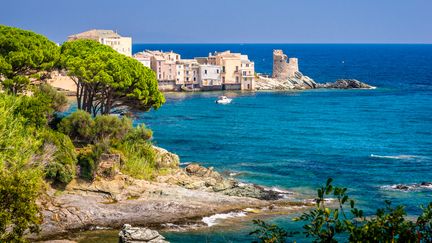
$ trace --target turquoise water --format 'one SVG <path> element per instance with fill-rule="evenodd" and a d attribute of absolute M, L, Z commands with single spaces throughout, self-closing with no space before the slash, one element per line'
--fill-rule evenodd
<path fill-rule="evenodd" d="M 262 44 L 256 45 L 222 44 L 169 44 L 163 45 L 134 45 L 134 52 L 146 49 L 174 50 L 186 58 L 205 56 L 214 51 L 229 50 L 246 53 L 256 64 L 256 72 L 271 73 L 272 49 L 282 49 L 290 56 L 298 57 L 301 71 L 319 82 L 333 81 L 339 78 L 355 78 L 378 87 L 374 90 L 320 90 L 292 92 L 216 92 L 185 94 L 174 93 L 166 94 L 167 102 L 159 110 L 137 114 L 136 123 L 146 123 L 154 132 L 154 140 L 156 144 L 180 155 L 182 162 L 198 162 L 206 166 L 213 166 L 221 172 L 238 172 L 237 180 L 294 191 L 303 197 L 314 197 L 316 188 L 325 182 L 328 177 L 333 177 L 336 184 L 349 187 L 349 193 L 368 214 L 373 213 L 388 198 L 395 204 L 404 204 L 410 216 L 421 212 L 418 206 L 432 201 L 432 188 L 412 191 L 397 191 L 387 188 L 392 185 L 432 182 L 432 45 L 340 45 Z M 163 232 L 170 242 L 250 242 L 251 225 L 249 221 L 242 224 L 219 225 L 203 230 L 188 232 Z M 117 242 L 115 230 L 107 233 L 87 232 L 83 242 Z M 292 223 L 292 215 L 266 219 L 294 231 L 301 231 L 301 225 Z M 218 105 L 213 102 L 222 93 L 235 99 L 230 105 Z M 299 242 L 311 240 L 302 238 Z"/>
<path fill-rule="evenodd" d="M 230 105 L 218 105 L 213 103 L 220 92 L 188 94 L 167 94 L 167 103 L 158 110 L 138 115 L 138 122 L 144 122 L 153 130 L 155 143 L 180 155 L 182 162 L 197 161 L 206 166 L 213 166 L 220 171 L 240 172 L 237 178 L 242 181 L 277 187 L 313 196 L 317 187 L 333 176 L 336 184 L 348 187 L 350 193 L 369 214 L 373 212 L 388 198 L 396 204 L 404 204 L 411 215 L 419 212 L 419 205 L 432 201 L 432 190 L 421 190 L 405 192 L 390 190 L 385 186 L 404 183 L 409 184 L 432 180 L 432 45 L 238 45 L 135 45 L 133 50 L 152 49 L 173 50 L 179 52 L 185 58 L 196 56 L 205 56 L 212 51 L 229 49 L 246 53 L 254 61 L 258 72 L 271 73 L 272 49 L 281 48 L 290 56 L 298 57 L 301 71 L 319 82 L 332 81 L 338 78 L 355 78 L 378 87 L 374 90 L 320 90 L 297 92 L 265 92 L 247 93 L 235 92 L 223 93 L 235 99 Z M 248 242 L 247 229 L 230 230 L 218 228 L 202 232 L 165 234 L 173 242 L 221 241 Z M 299 229 L 288 216 L 274 219 L 288 229 Z"/>

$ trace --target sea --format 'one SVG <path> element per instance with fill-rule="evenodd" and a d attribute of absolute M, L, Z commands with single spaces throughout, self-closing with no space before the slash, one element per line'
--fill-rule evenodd
<path fill-rule="evenodd" d="M 134 44 L 133 53 L 147 49 L 178 52 L 183 59 L 206 56 L 211 52 L 229 50 L 246 54 L 255 62 L 256 72 L 268 74 L 272 73 L 272 53 L 274 49 L 281 49 L 290 57 L 298 57 L 300 72 L 318 82 L 330 82 L 343 78 L 357 79 L 378 88 L 369 90 L 329 90 L 240 92 L 166 93 L 166 102 L 160 109 L 138 114 L 135 123 L 144 123 L 154 131 L 154 143 L 179 155 L 183 166 L 191 162 L 213 167 L 219 172 L 233 176 L 240 181 L 290 191 L 302 198 L 314 198 L 318 187 L 322 185 L 331 177 L 336 185 L 348 188 L 348 193 L 368 215 L 375 213 L 377 208 L 384 207 L 384 200 L 391 200 L 393 205 L 404 205 L 409 217 L 414 217 L 421 212 L 420 206 L 432 202 L 432 186 L 414 186 L 419 183 L 432 181 L 432 45 L 390 44 Z M 210 227 L 205 229 L 179 232 L 161 232 L 170 242 L 250 242 L 254 239 L 247 234 L 255 228 L 249 220 L 230 224 L 228 215 L 216 215 Z M 311 242 L 302 233 L 301 224 L 292 221 L 294 214 L 268 217 L 264 220 L 270 223 L 275 223 L 289 231 L 297 231 L 296 242 Z M 234 99 L 229 105 L 219 105 L 214 102 L 221 94 Z M 400 184 L 408 186 L 409 190 L 398 190 L 394 187 Z"/>

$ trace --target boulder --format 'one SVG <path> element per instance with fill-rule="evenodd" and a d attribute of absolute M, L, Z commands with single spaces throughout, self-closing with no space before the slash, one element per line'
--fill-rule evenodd
<path fill-rule="evenodd" d="M 125 224 L 119 234 L 119 243 L 137 243 L 141 242 L 158 243 L 168 243 L 163 236 L 158 233 L 157 231 L 146 228 L 137 227 L 133 227 L 129 224 Z"/>
<path fill-rule="evenodd" d="M 266 190 L 262 187 L 257 185 L 251 184 L 245 184 L 241 185 L 237 185 L 234 187 L 223 191 L 224 194 L 231 196 L 248 197 L 255 198 L 263 200 L 277 200 L 282 198 L 282 197 L 278 192 L 271 190 Z"/>
<path fill-rule="evenodd" d="M 175 154 L 170 152 L 165 149 L 159 147 L 153 146 L 153 148 L 156 154 L 155 159 L 156 166 L 159 168 L 172 168 L 174 169 L 179 167 L 180 161 L 179 156 Z"/>
<path fill-rule="evenodd" d="M 318 88 L 323 88 L 342 89 L 371 89 L 376 88 L 372 86 L 355 79 L 340 79 L 332 83 L 328 83 L 320 84 L 319 83 Z"/>

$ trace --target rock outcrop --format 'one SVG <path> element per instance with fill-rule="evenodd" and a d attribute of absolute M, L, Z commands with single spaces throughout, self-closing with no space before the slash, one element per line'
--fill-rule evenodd
<path fill-rule="evenodd" d="M 155 146 L 153 146 L 154 151 L 155 149 L 156 155 L 155 160 L 157 168 L 178 168 L 180 163 L 180 161 L 179 156 L 175 154 L 170 152 L 165 149 Z"/>
<path fill-rule="evenodd" d="M 256 80 L 256 89 L 259 90 L 299 90 L 312 89 L 316 88 L 317 84 L 314 80 L 306 76 L 299 72 L 296 72 L 295 75 L 286 79 L 280 79 L 261 76 Z"/>
<path fill-rule="evenodd" d="M 195 163 L 191 163 L 184 170 L 180 170 L 171 175 L 159 177 L 159 181 L 162 182 L 178 185 L 189 189 L 213 192 L 219 192 L 231 196 L 245 197 L 254 198 L 262 200 L 277 200 L 283 198 L 287 194 L 291 194 L 288 192 L 279 192 L 256 185 L 252 184 L 241 183 L 231 178 L 225 178 L 211 167 L 207 168 Z"/>
<path fill-rule="evenodd" d="M 163 236 L 159 234 L 156 230 L 152 230 L 147 228 L 137 227 L 133 227 L 129 224 L 125 224 L 119 234 L 119 243 L 138 243 L 142 242 L 153 243 L 169 243 Z"/>
<path fill-rule="evenodd" d="M 352 79 L 341 79 L 334 82 L 332 82 L 321 84 L 317 84 L 317 88 L 322 88 L 341 89 L 371 89 L 375 88 L 375 87 L 359 81 L 360 80 Z"/>
<path fill-rule="evenodd" d="M 341 79 L 334 82 L 322 83 L 318 83 L 309 77 L 304 75 L 300 72 L 296 72 L 295 75 L 286 79 L 277 79 L 263 76 L 259 76 L 259 77 L 256 81 L 256 90 L 302 90 L 323 88 L 332 89 L 374 89 L 375 87 L 354 79 Z"/>

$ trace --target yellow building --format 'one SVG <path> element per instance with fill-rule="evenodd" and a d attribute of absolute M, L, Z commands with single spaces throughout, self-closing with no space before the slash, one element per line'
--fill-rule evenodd
<path fill-rule="evenodd" d="M 223 87 L 223 89 L 228 90 L 255 90 L 254 69 L 254 63 L 248 59 L 248 55 L 243 55 L 239 53 L 232 53 L 229 51 L 225 51 L 223 52 L 215 52 L 214 54 L 210 54 L 208 58 L 208 64 L 213 65 L 217 65 L 222 67 L 221 76 Z"/>
<path fill-rule="evenodd" d="M 68 41 L 72 40 L 81 39 L 89 39 L 97 41 L 102 44 L 107 45 L 111 47 L 118 52 L 127 56 L 132 56 L 132 37 L 123 37 L 118 34 L 112 30 L 107 30 L 93 29 L 88 31 L 68 36 Z"/>

